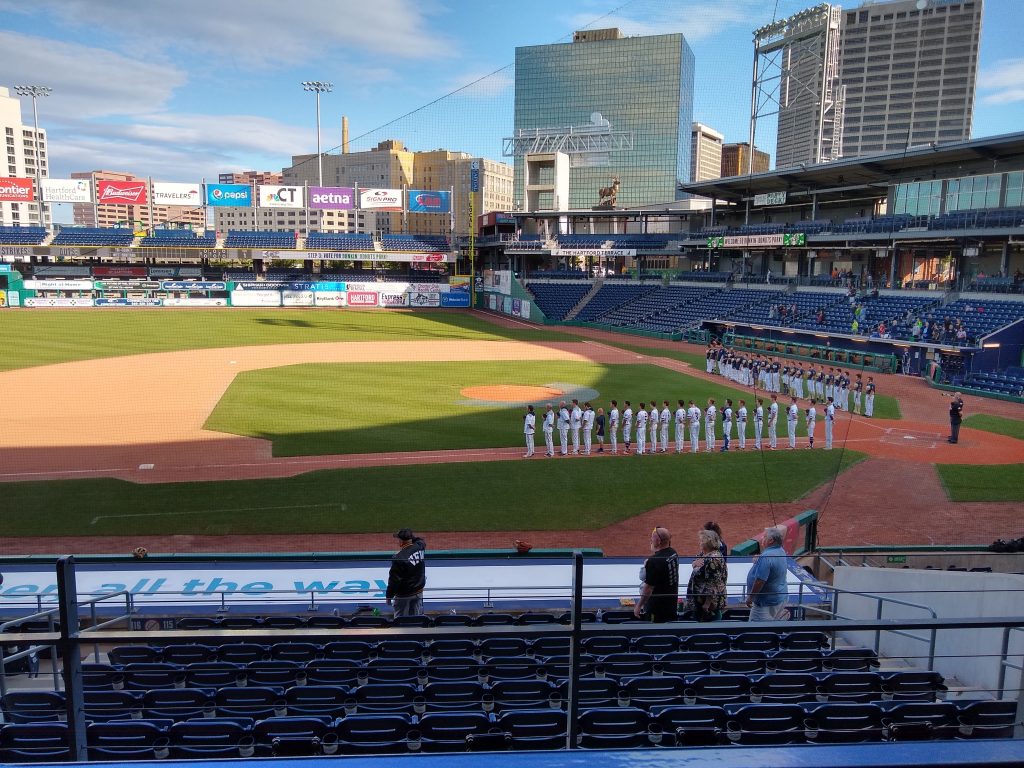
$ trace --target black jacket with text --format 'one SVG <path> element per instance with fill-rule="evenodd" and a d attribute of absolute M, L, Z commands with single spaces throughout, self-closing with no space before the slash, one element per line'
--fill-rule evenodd
<path fill-rule="evenodd" d="M 425 541 L 421 538 L 417 537 L 408 545 L 404 547 L 393 556 L 386 593 L 387 600 L 397 597 L 410 597 L 423 591 L 426 582 L 425 567 Z"/>

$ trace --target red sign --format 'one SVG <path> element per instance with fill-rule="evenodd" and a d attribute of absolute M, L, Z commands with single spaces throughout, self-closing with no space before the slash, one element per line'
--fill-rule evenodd
<path fill-rule="evenodd" d="M 147 267 L 128 267 L 106 266 L 97 266 L 92 268 L 92 275 L 95 277 L 147 277 Z"/>
<path fill-rule="evenodd" d="M 144 205 L 148 201 L 146 181 L 119 181 L 99 180 L 97 184 L 97 204 L 115 204 Z"/>
<path fill-rule="evenodd" d="M 426 254 L 418 254 L 413 257 L 413 263 L 431 263 L 446 262 L 446 254 L 442 253 L 428 253 Z"/>
<path fill-rule="evenodd" d="M 348 306 L 378 306 L 378 294 L 375 292 L 353 292 L 349 291 L 347 295 Z"/>
<path fill-rule="evenodd" d="M 0 178 L 0 201 L 19 202 L 26 202 L 34 200 L 33 180 L 29 178 L 13 177 L 15 178 Z"/>

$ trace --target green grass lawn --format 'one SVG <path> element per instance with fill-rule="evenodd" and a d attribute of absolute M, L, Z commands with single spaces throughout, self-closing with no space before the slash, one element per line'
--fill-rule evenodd
<path fill-rule="evenodd" d="M 1019 420 L 984 414 L 977 414 L 966 417 L 962 422 L 962 426 L 999 434 L 1015 438 L 1019 440 L 1024 440 L 1024 420 Z"/>
<path fill-rule="evenodd" d="M 853 451 L 787 451 L 761 454 L 751 453 L 578 459 L 548 459 L 540 457 L 525 461 L 400 466 L 320 471 L 286 479 L 141 485 L 109 479 L 14 483 L 0 485 L 5 511 L 0 520 L 0 533 L 7 537 L 61 535 L 292 534 L 390 532 L 406 525 L 429 531 L 559 530 L 599 528 L 667 503 L 731 503 L 784 502 L 796 500 L 864 456 Z M 309 550 L 317 549 L 315 538 L 310 540 Z"/>
<path fill-rule="evenodd" d="M 634 408 L 654 397 L 660 405 L 667 398 L 674 414 L 677 399 L 694 400 L 703 406 L 713 396 L 721 409 L 726 397 L 748 400 L 748 434 L 753 436 L 753 400 L 749 394 L 716 382 L 709 382 L 652 365 L 609 365 L 569 362 L 503 361 L 499 362 L 445 363 L 308 364 L 246 372 L 237 377 L 206 423 L 206 429 L 272 440 L 275 455 L 284 456 L 498 447 L 522 444 L 522 407 L 467 405 L 459 390 L 467 386 L 493 384 L 543 385 L 563 382 L 591 388 L 600 393 L 592 405 L 608 409 L 610 399 L 631 400 Z"/>
<path fill-rule="evenodd" d="M 389 310 L 281 309 L 229 309 L 148 310 L 132 309 L 0 311 L 0 337 L 3 341 L 0 371 L 77 360 L 189 349 L 278 344 L 380 340 L 490 340 L 513 339 L 527 341 L 568 340 L 566 334 L 546 329 L 504 328 L 472 314 L 447 310 L 406 312 Z"/>
<path fill-rule="evenodd" d="M 951 501 L 1011 501 L 1024 502 L 1024 464 L 1010 465 L 938 465 L 937 470 Z"/>

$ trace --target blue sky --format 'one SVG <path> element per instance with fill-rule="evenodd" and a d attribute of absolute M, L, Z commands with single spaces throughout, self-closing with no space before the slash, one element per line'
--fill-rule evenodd
<path fill-rule="evenodd" d="M 323 148 L 340 144 L 340 116 L 349 115 L 354 148 L 364 148 L 383 138 L 398 138 L 414 149 L 450 148 L 500 158 L 501 138 L 511 132 L 514 47 L 568 40 L 574 28 L 620 26 L 629 34 L 683 31 L 695 52 L 697 64 L 694 118 L 724 132 L 728 141 L 747 140 L 753 28 L 772 20 L 772 0 L 563 0 L 517 0 L 513 2 L 445 0 L 375 0 L 364 4 L 342 0 L 152 0 L 130 4 L 117 0 L 0 0 L 0 47 L 5 53 L 0 85 L 41 84 L 54 88 L 53 96 L 40 102 L 40 121 L 50 134 L 51 176 L 98 168 L 129 171 L 167 181 L 193 181 L 244 168 L 279 169 L 296 153 L 316 151 L 313 95 L 302 92 L 301 79 L 333 81 L 336 90 L 322 98 Z M 1024 129 L 1024 59 L 1018 49 L 1020 0 L 986 0 L 973 135 L 993 135 Z M 808 0 L 777 0 L 779 18 L 811 5 Z M 774 152 L 773 131 L 759 132 L 758 144 Z M 440 97 L 475 81 L 452 97 Z"/>

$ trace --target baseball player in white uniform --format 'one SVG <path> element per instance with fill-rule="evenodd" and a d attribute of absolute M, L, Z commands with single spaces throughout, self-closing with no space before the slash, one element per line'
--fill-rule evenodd
<path fill-rule="evenodd" d="M 738 448 L 743 451 L 746 446 L 746 431 L 747 427 L 748 411 L 744 400 L 740 400 L 737 414 Z"/>
<path fill-rule="evenodd" d="M 792 369 L 792 388 L 798 398 L 803 398 L 804 394 L 803 393 L 804 373 L 801 367 L 797 366 Z"/>
<path fill-rule="evenodd" d="M 675 423 L 675 437 L 676 453 L 679 454 L 683 452 L 685 437 L 686 411 L 683 400 L 679 400 L 677 408 L 674 415 Z"/>
<path fill-rule="evenodd" d="M 777 432 L 779 409 L 777 399 L 777 395 L 773 394 L 771 397 L 771 403 L 769 408 L 768 423 L 768 428 L 769 446 L 772 451 L 777 447 Z"/>
<path fill-rule="evenodd" d="M 733 422 L 732 399 L 726 399 L 722 413 L 723 415 L 723 435 L 724 443 L 721 452 L 728 452 L 730 447 Z"/>
<path fill-rule="evenodd" d="M 755 450 L 761 450 L 761 442 L 764 420 L 764 414 L 763 399 L 758 399 L 754 418 L 754 428 Z"/>
<path fill-rule="evenodd" d="M 660 415 L 661 443 L 661 453 L 667 453 L 670 425 L 672 418 L 672 414 L 669 407 L 669 400 L 664 400 L 663 407 Z"/>
<path fill-rule="evenodd" d="M 608 429 L 609 429 L 611 450 L 612 454 L 618 454 L 618 432 L 620 415 L 616 400 L 612 400 L 609 412 Z"/>
<path fill-rule="evenodd" d="M 561 401 L 559 410 L 557 424 L 559 432 L 560 442 L 560 453 L 563 457 L 568 454 L 568 437 L 570 417 L 569 410 L 567 409 L 565 401 Z"/>
<path fill-rule="evenodd" d="M 700 423 L 702 416 L 702 411 L 691 399 L 687 413 L 689 425 L 691 449 L 691 453 L 699 453 Z"/>
<path fill-rule="evenodd" d="M 524 434 L 526 446 L 526 452 L 523 458 L 531 458 L 534 454 L 534 446 L 536 419 L 533 405 L 527 405 L 527 412 L 524 416 Z"/>
<path fill-rule="evenodd" d="M 634 414 L 629 400 L 624 402 L 625 407 L 623 413 L 623 431 L 624 453 L 629 454 L 631 446 L 631 435 L 633 426 Z"/>
<path fill-rule="evenodd" d="M 873 417 L 873 411 L 876 387 L 873 381 L 873 377 L 869 376 L 867 382 L 865 389 L 865 401 L 864 415 L 867 417 Z"/>
<path fill-rule="evenodd" d="M 863 384 L 862 375 L 858 373 L 855 380 L 853 393 L 854 413 L 860 414 L 861 410 L 862 400 Z"/>
<path fill-rule="evenodd" d="M 706 451 L 710 452 L 714 451 L 716 446 L 715 425 L 717 417 L 717 410 L 714 399 L 709 399 L 707 407 L 705 411 L 705 445 Z"/>
<path fill-rule="evenodd" d="M 573 455 L 578 455 L 580 446 L 580 430 L 582 426 L 582 411 L 579 406 L 578 400 L 573 399 L 572 404 L 572 409 L 570 415 L 570 426 L 572 442 L 572 451 Z"/>
<path fill-rule="evenodd" d="M 546 457 L 553 457 L 554 453 L 553 436 L 555 417 L 552 404 L 548 403 L 546 407 L 546 411 L 543 418 L 543 424 L 542 428 L 544 436 L 546 448 Z"/>
<path fill-rule="evenodd" d="M 815 406 L 816 404 L 816 399 L 811 399 L 810 406 L 806 411 L 806 425 L 809 441 L 808 449 L 813 449 L 814 445 L 814 434 L 816 423 L 817 411 Z M 830 402 L 833 398 L 829 398 Z"/>
<path fill-rule="evenodd" d="M 796 434 L 799 409 L 795 398 L 793 398 L 791 404 L 787 410 L 787 424 L 789 443 L 789 447 L 791 450 L 796 448 Z"/>
<path fill-rule="evenodd" d="M 636 455 L 644 455 L 646 446 L 646 429 L 649 416 L 647 412 L 645 403 L 640 403 L 636 416 L 637 440 Z"/>
<path fill-rule="evenodd" d="M 660 416 L 656 401 L 652 401 L 649 417 L 649 424 L 650 434 L 648 452 L 652 454 L 656 453 L 658 448 L 658 429 L 660 422 Z"/>
<path fill-rule="evenodd" d="M 825 450 L 831 450 L 833 441 L 833 428 L 835 417 L 835 411 L 834 402 L 830 399 L 825 409 Z"/>
<path fill-rule="evenodd" d="M 596 415 L 589 402 L 585 404 L 582 416 L 582 420 L 584 452 L 585 455 L 591 455 L 592 441 L 592 434 Z"/>

